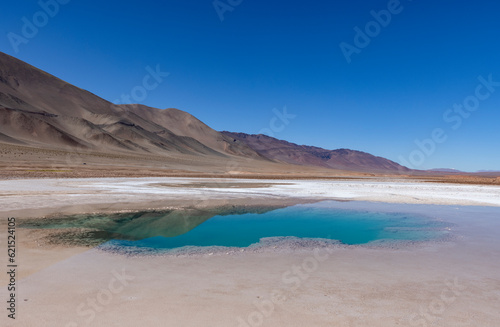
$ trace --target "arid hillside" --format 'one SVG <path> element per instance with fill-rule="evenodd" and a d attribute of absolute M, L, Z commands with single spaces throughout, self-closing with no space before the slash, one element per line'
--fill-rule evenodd
<path fill-rule="evenodd" d="M 68 166 L 73 173 L 76 166 L 79 172 L 94 169 L 117 173 L 122 169 L 145 173 L 159 170 L 171 174 L 227 174 L 238 175 L 259 174 L 269 176 L 293 175 L 298 176 L 363 175 L 382 174 L 403 176 L 416 173 L 392 161 L 366 153 L 347 149 L 329 150 L 311 146 L 302 146 L 262 135 L 251 135 L 240 133 L 218 132 L 188 113 L 177 109 L 159 109 L 136 104 L 116 105 L 4 53 L 0 53 L 0 164 L 11 173 L 15 170 L 37 167 L 51 175 L 57 171 L 61 176 Z"/>

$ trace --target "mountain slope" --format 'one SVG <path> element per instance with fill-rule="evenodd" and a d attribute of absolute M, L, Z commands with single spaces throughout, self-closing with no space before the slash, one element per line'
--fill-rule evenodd
<path fill-rule="evenodd" d="M 260 134 L 258 135 L 223 131 L 222 134 L 232 138 L 232 139 L 246 144 L 251 148 L 262 155 L 270 159 L 291 164 L 323 167 L 344 170 L 350 170 L 366 172 L 388 172 L 392 171 L 407 172 L 411 170 L 385 158 L 374 156 L 368 153 L 346 149 L 330 150 L 311 146 L 299 145 Z"/>
<path fill-rule="evenodd" d="M 251 135 L 216 131 L 188 113 L 177 109 L 158 109 L 136 104 L 116 105 L 17 59 L 0 52 L 0 143 L 23 147 L 22 153 L 30 148 L 83 153 L 95 153 L 123 158 L 132 156 L 146 162 L 154 157 L 160 166 L 186 170 L 209 164 L 211 172 L 234 172 L 240 174 L 250 171 L 261 171 L 265 165 L 272 172 L 306 171 L 305 166 L 309 166 L 311 172 L 317 171 L 317 167 L 347 171 L 371 172 L 410 171 L 389 160 L 361 152 L 343 149 L 334 151 L 308 146 L 302 146 L 261 135 Z M 31 159 L 22 162 L 29 165 Z M 55 160 L 47 156 L 48 161 Z M 288 164 L 301 165 L 293 167 Z"/>
<path fill-rule="evenodd" d="M 138 152 L 164 155 L 170 153 L 217 156 L 240 155 L 262 159 L 259 155 L 245 145 L 228 141 L 227 137 L 212 129 L 188 113 L 173 109 L 163 110 L 137 105 L 115 105 L 89 92 L 76 87 L 17 59 L 0 52 L 0 131 L 2 135 L 0 141 L 13 144 L 23 144 L 41 147 L 72 149 L 73 148 L 112 152 Z"/>
<path fill-rule="evenodd" d="M 135 104 L 133 105 L 121 105 L 127 110 L 150 121 L 154 121 L 157 124 L 177 135 L 186 137 L 190 137 L 210 148 L 223 153 L 255 158 L 260 157 L 255 151 L 240 142 L 235 142 L 229 137 L 211 128 L 190 114 L 180 110 L 172 108 L 160 110 L 162 109 L 153 108 L 142 105 Z"/>

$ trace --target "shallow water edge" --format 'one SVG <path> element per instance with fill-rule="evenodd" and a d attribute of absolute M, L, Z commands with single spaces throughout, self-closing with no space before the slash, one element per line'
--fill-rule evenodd
<path fill-rule="evenodd" d="M 223 246 L 186 246 L 168 249 L 143 246 L 136 246 L 134 242 L 160 235 L 164 237 L 173 237 L 187 233 L 213 217 L 256 213 L 261 215 L 271 211 L 288 207 L 288 205 L 258 206 L 230 206 L 216 207 L 205 210 L 190 209 L 181 211 L 175 210 L 168 210 L 133 212 L 108 215 L 81 215 L 53 217 L 42 219 L 23 220 L 21 227 L 25 228 L 51 230 L 46 239 L 49 243 L 70 246 L 78 246 L 97 247 L 98 250 L 128 255 L 167 255 L 222 254 L 271 251 L 296 251 L 320 247 L 332 248 L 361 246 L 375 248 L 406 248 L 433 242 L 447 242 L 453 239 L 454 235 L 452 231 L 454 224 L 449 221 L 445 221 L 439 213 L 445 206 L 447 211 L 453 210 L 453 206 L 411 205 L 389 204 L 366 202 L 355 202 L 324 201 L 313 204 L 298 205 L 305 208 L 311 206 L 317 209 L 348 210 L 354 210 L 358 212 L 373 212 L 394 215 L 412 215 L 425 218 L 434 225 L 428 230 L 440 232 L 427 239 L 378 239 L 359 244 L 345 244 L 338 240 L 318 237 L 272 236 L 262 238 L 257 242 L 245 247 Z M 158 231 L 159 226 L 165 229 L 164 233 Z"/>

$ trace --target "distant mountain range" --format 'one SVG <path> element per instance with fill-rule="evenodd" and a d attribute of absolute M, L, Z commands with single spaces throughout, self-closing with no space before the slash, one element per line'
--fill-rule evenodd
<path fill-rule="evenodd" d="M 433 169 L 426 170 L 429 172 L 437 172 L 454 173 L 462 173 L 464 172 L 459 170 L 447 168 L 435 168 Z"/>
<path fill-rule="evenodd" d="M 85 149 L 106 153 L 164 156 L 167 161 L 174 154 L 183 154 L 199 161 L 205 158 L 221 158 L 221 164 L 231 157 L 244 158 L 255 161 L 318 167 L 348 171 L 369 172 L 411 172 L 411 170 L 387 159 L 363 152 L 346 149 L 328 150 L 317 147 L 295 144 L 263 135 L 252 135 L 241 133 L 216 131 L 188 113 L 175 109 L 158 109 L 136 104 L 126 105 L 115 105 L 87 91 L 74 86 L 24 62 L 0 52 L 0 143 L 36 148 L 72 151 Z"/>
<path fill-rule="evenodd" d="M 369 172 L 376 171 L 392 171 L 409 172 L 409 169 L 387 159 L 375 156 L 368 153 L 346 149 L 328 150 L 313 146 L 299 145 L 264 135 L 256 135 L 223 131 L 222 134 L 247 145 L 253 150 L 262 156 L 274 160 L 291 164 L 314 166 L 337 169 Z"/>
<path fill-rule="evenodd" d="M 455 169 L 443 168 L 436 168 L 434 169 L 430 169 L 426 171 L 429 172 L 443 173 L 456 174 L 473 174 L 492 175 L 496 175 L 500 174 L 500 171 L 496 170 L 479 170 L 475 172 L 468 172 Z"/>

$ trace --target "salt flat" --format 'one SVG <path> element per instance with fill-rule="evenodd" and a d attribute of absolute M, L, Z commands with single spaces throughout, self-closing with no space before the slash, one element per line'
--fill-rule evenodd
<path fill-rule="evenodd" d="M 327 250 L 307 248 L 290 250 L 207 254 L 191 256 L 141 256 L 131 257 L 85 248 L 44 244 L 34 231 L 18 228 L 19 250 L 19 319 L 14 323 L 2 315 L 0 321 L 1 326 L 164 326 L 339 326 L 343 327 L 374 326 L 473 326 L 496 327 L 500 318 L 498 307 L 500 300 L 500 240 L 500 187 L 379 180 L 336 181 L 258 180 L 263 184 L 280 184 L 269 186 L 242 187 L 255 180 L 225 180 L 177 178 L 109 178 L 105 179 L 53 179 L 0 181 L 0 212 L 1 216 L 34 217 L 55 213 L 146 208 L 207 206 L 223 204 L 310 202 L 327 199 L 352 200 L 338 204 L 346 209 L 383 210 L 423 214 L 453 223 L 454 239 L 398 248 L 357 246 L 341 246 Z M 7 280 L 3 273 L 0 280 L 0 297 L 5 298 Z M 3 244 L 7 235 L 0 233 L 0 240 Z"/>
<path fill-rule="evenodd" d="M 42 179 L 8 180 L 0 181 L 0 206 L 4 212 L 28 209 L 35 209 L 42 214 L 46 212 L 41 209 L 57 208 L 65 206 L 107 204 L 125 204 L 129 206 L 150 201 L 190 200 L 194 206 L 218 199 L 258 198 L 263 199 L 297 198 L 320 199 L 357 200 L 396 203 L 411 203 L 430 204 L 500 206 L 500 186 L 469 185 L 402 181 L 397 180 L 391 181 L 377 179 L 336 181 L 318 180 L 311 181 L 303 180 L 258 180 L 272 186 L 268 187 L 244 188 L 245 183 L 255 183 L 255 180 L 235 179 L 169 178 L 90 178 L 88 179 Z M 190 187 L 191 183 L 208 182 L 212 183 L 210 187 Z M 240 187 L 226 187 L 228 182 Z M 178 184 L 185 184 L 186 188 L 178 187 Z M 167 187 L 170 183 L 176 187 Z"/>

